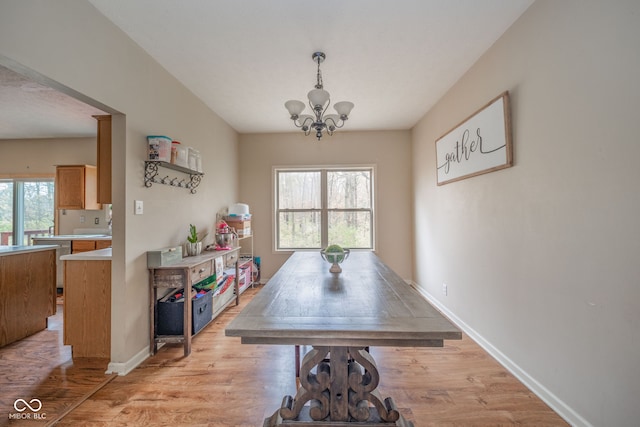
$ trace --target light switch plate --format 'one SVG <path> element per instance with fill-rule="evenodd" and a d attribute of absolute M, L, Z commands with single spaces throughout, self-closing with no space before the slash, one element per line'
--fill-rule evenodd
<path fill-rule="evenodd" d="M 143 201 L 141 200 L 135 200 L 135 215 L 142 215 L 143 213 Z"/>

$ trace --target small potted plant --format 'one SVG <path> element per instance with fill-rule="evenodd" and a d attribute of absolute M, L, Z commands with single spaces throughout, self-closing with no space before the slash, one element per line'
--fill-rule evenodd
<path fill-rule="evenodd" d="M 191 224 L 190 223 L 189 234 L 187 238 L 187 242 L 185 245 L 185 251 L 188 256 L 192 256 L 199 255 L 202 251 L 202 241 L 207 234 L 205 233 L 200 239 L 198 236 L 197 230 L 195 225 Z"/>

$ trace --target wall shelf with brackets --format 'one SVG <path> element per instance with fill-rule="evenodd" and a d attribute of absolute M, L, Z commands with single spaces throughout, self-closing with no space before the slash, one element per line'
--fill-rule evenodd
<path fill-rule="evenodd" d="M 151 187 L 153 183 L 162 184 L 189 189 L 192 194 L 196 194 L 196 189 L 200 183 L 203 175 L 203 173 L 171 163 L 162 161 L 145 161 L 145 170 L 144 183 L 145 187 Z M 169 174 L 163 177 L 159 177 L 159 169 L 160 167 L 180 172 L 189 175 L 189 178 L 170 177 Z"/>

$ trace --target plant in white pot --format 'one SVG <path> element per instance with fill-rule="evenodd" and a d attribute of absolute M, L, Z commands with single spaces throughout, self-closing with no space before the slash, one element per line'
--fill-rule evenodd
<path fill-rule="evenodd" d="M 198 236 L 197 230 L 195 225 L 190 224 L 189 234 L 187 238 L 187 242 L 185 245 L 185 251 L 187 256 L 192 256 L 199 255 L 202 251 L 202 241 L 207 234 L 206 232 L 200 239 Z"/>

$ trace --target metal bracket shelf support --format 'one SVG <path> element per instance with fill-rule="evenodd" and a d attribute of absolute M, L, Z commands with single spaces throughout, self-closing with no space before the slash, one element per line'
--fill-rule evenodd
<path fill-rule="evenodd" d="M 193 170 L 170 163 L 161 161 L 145 161 L 145 170 L 144 183 L 145 187 L 151 187 L 153 183 L 161 184 L 189 189 L 192 195 L 196 193 L 196 189 L 199 185 L 204 174 Z M 180 180 L 178 177 L 172 178 L 168 175 L 161 178 L 158 177 L 159 167 L 163 167 L 169 169 L 181 172 L 189 175 L 189 180 L 186 178 Z"/>

